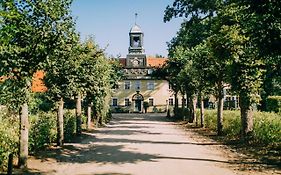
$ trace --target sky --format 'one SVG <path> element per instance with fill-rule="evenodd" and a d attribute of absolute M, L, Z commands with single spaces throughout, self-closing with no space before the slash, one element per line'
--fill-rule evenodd
<path fill-rule="evenodd" d="M 171 5 L 174 0 L 74 0 L 72 7 L 72 13 L 76 20 L 76 30 L 80 33 L 82 41 L 88 36 L 93 36 L 97 44 L 102 48 L 106 48 L 105 52 L 106 52 L 108 56 L 115 56 L 120 55 L 125 58 L 128 53 L 129 41 L 129 32 L 131 28 L 135 23 L 135 13 L 139 13 L 136 22 L 141 28 L 144 33 L 144 43 L 145 53 L 150 56 L 154 56 L 157 54 L 167 56 L 167 43 L 175 36 L 177 31 L 179 30 L 182 19 L 173 19 L 171 22 L 163 23 L 164 11 L 167 5 Z"/>

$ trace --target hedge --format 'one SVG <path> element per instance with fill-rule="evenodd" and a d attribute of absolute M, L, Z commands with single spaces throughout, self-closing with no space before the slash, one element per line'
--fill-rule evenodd
<path fill-rule="evenodd" d="M 266 110 L 270 112 L 272 112 L 281 113 L 281 96 L 269 96 L 266 101 Z"/>

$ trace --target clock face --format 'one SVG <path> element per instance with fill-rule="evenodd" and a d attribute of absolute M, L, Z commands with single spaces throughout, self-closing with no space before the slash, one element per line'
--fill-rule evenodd
<path fill-rule="evenodd" d="M 140 61 L 136 56 L 135 58 L 131 60 L 132 66 L 135 67 L 139 66 L 140 65 Z"/>

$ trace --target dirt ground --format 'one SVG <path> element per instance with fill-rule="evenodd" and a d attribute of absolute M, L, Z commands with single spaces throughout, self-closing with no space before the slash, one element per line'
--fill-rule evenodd
<path fill-rule="evenodd" d="M 97 129 L 91 132 L 86 133 L 75 143 L 68 143 L 61 148 L 52 148 L 37 155 L 30 157 L 28 164 L 29 169 L 25 174 L 75 175 L 238 175 L 246 175 L 253 174 L 258 175 L 281 174 L 281 171 L 274 167 L 267 166 L 255 160 L 251 160 L 247 156 L 238 154 L 233 150 L 210 139 L 201 136 L 189 130 L 185 130 L 176 123 L 168 121 L 163 114 L 115 114 L 112 121 L 106 127 Z"/>

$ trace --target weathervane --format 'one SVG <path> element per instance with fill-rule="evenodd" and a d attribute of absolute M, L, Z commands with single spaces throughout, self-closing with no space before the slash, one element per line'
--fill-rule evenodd
<path fill-rule="evenodd" d="M 138 13 L 135 13 L 135 26 L 137 23 L 137 19 Z"/>

